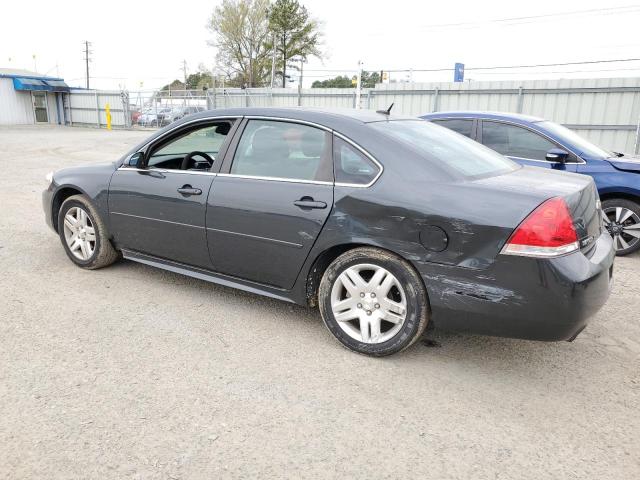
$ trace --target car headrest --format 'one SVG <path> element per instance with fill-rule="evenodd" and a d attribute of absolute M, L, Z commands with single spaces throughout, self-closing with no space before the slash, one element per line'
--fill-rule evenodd
<path fill-rule="evenodd" d="M 261 157 L 265 159 L 279 160 L 288 156 L 289 152 L 288 144 L 278 129 L 271 127 L 263 127 L 255 132 L 252 139 L 252 156 L 257 157 Z"/>
<path fill-rule="evenodd" d="M 300 146 L 303 154 L 307 157 L 321 157 L 323 153 L 324 145 L 324 133 L 317 131 L 311 130 L 307 130 L 303 135 L 300 141 Z"/>

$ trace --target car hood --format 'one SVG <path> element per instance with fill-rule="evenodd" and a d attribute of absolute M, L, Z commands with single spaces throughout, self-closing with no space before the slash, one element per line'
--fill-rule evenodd
<path fill-rule="evenodd" d="M 636 172 L 640 172 L 640 156 L 634 155 L 625 155 L 622 157 L 616 157 L 608 158 L 607 161 L 615 168 L 622 171 Z"/>

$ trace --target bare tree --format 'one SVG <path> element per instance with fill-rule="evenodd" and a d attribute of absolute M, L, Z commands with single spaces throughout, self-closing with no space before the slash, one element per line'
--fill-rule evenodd
<path fill-rule="evenodd" d="M 231 85 L 254 87 L 264 85 L 270 73 L 270 35 L 268 17 L 269 0 L 223 0 L 222 4 L 216 7 L 208 23 L 208 28 L 213 35 L 213 39 L 207 43 L 217 49 L 216 60 L 219 68 L 224 71 L 229 80 Z"/>

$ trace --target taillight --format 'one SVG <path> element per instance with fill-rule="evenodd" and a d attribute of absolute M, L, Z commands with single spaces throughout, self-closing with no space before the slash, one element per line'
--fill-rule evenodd
<path fill-rule="evenodd" d="M 578 250 L 579 244 L 576 231 L 574 227 L 572 218 L 566 203 L 562 198 L 556 197 L 546 201 L 535 209 L 515 230 L 502 250 L 503 254 L 539 257 L 554 257 Z"/>

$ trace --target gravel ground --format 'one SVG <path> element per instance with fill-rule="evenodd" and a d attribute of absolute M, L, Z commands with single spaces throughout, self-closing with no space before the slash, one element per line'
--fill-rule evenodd
<path fill-rule="evenodd" d="M 614 290 L 608 304 L 574 343 L 542 343 L 434 332 L 430 336 L 441 348 L 418 344 L 403 353 L 387 359 L 371 359 L 345 351 L 325 330 L 317 312 L 125 261 L 100 271 L 82 271 L 68 260 L 56 236 L 45 226 L 40 198 L 46 172 L 70 165 L 114 159 L 149 132 L 104 131 L 74 128 L 24 127 L 0 129 L 0 151 L 4 168 L 0 181 L 0 245 L 2 304 L 0 328 L 0 478 L 182 479 L 195 478 L 307 478 L 616 479 L 640 478 L 640 256 L 617 259 Z"/>

